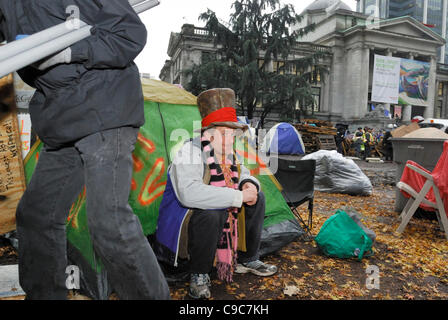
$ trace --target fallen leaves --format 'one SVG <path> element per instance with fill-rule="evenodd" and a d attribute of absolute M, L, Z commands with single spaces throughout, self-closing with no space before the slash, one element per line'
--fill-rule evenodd
<path fill-rule="evenodd" d="M 287 286 L 283 291 L 284 294 L 291 297 L 292 296 L 296 295 L 300 293 L 300 289 L 297 287 L 293 285 L 289 285 L 291 286 Z"/>
<path fill-rule="evenodd" d="M 335 259 L 324 256 L 319 250 L 314 242 L 293 242 L 272 255 L 264 258 L 265 262 L 277 265 L 280 271 L 274 276 L 262 278 L 249 274 L 235 276 L 235 282 L 230 285 L 213 279 L 212 296 L 217 299 L 288 299 L 329 300 L 368 299 L 388 300 L 393 299 L 409 300 L 428 299 L 448 299 L 448 244 L 436 221 L 413 218 L 403 234 L 397 234 L 395 231 L 399 225 L 398 214 L 394 212 L 394 189 L 389 188 L 377 189 L 371 197 L 360 197 L 316 192 L 315 196 L 313 222 L 313 234 L 316 235 L 325 221 L 340 208 L 344 205 L 354 207 L 361 215 L 365 225 L 376 233 L 377 237 L 374 246 L 374 255 L 359 262 L 355 259 Z M 367 275 L 366 270 L 369 265 L 379 266 L 380 274 L 380 289 L 367 290 L 366 283 Z M 172 295 L 172 299 L 184 299 L 188 291 L 176 289 Z M 297 208 L 305 217 L 308 211 L 305 205 Z"/>

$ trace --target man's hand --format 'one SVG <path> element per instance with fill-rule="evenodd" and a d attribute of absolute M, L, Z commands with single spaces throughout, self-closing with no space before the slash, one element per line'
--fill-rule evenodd
<path fill-rule="evenodd" d="M 43 71 L 55 65 L 60 64 L 67 64 L 71 62 L 71 49 L 70 47 L 65 49 L 58 53 L 57 53 L 50 57 L 39 61 L 33 64 L 32 66 L 41 71 Z"/>
<path fill-rule="evenodd" d="M 250 206 L 255 205 L 258 199 L 258 192 L 256 187 L 253 183 L 247 182 L 242 186 L 243 198 L 243 203 L 245 203 Z"/>

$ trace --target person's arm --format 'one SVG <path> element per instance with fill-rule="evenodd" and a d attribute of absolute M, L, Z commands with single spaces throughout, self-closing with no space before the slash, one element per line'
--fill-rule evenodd
<path fill-rule="evenodd" d="M 243 192 L 228 188 L 217 187 L 204 184 L 203 179 L 203 169 L 204 165 L 202 161 L 202 157 L 200 148 L 195 147 L 190 143 L 186 143 L 178 153 L 170 168 L 170 176 L 177 197 L 184 207 L 206 210 L 219 209 L 225 209 L 231 207 L 241 207 L 243 203 Z"/>
<path fill-rule="evenodd" d="M 96 18 L 96 22 L 91 31 L 91 36 L 75 44 L 70 47 L 71 55 L 71 62 L 83 63 L 87 69 L 98 68 L 123 68 L 131 64 L 145 46 L 147 39 L 147 30 L 137 14 L 127 0 L 95 0 L 100 9 Z"/>

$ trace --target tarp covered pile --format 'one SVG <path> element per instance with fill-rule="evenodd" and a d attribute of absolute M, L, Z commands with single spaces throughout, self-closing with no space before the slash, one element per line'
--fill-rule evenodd
<path fill-rule="evenodd" d="M 302 158 L 302 160 L 316 160 L 315 186 L 315 190 L 332 193 L 338 193 L 354 195 L 371 195 L 373 191 L 372 185 L 368 177 L 367 177 L 353 160 L 344 158 L 344 157 L 336 151 L 319 150 L 321 151 L 313 153 Z"/>

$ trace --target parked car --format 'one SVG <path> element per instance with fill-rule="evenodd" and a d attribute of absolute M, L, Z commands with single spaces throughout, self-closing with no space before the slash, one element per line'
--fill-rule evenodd
<path fill-rule="evenodd" d="M 448 119 L 437 119 L 430 118 L 426 119 L 422 122 L 418 123 L 421 128 L 427 128 L 432 127 L 440 129 L 446 133 L 448 133 Z"/>

